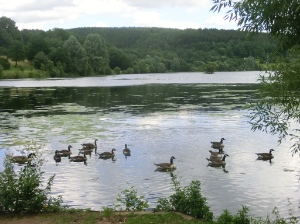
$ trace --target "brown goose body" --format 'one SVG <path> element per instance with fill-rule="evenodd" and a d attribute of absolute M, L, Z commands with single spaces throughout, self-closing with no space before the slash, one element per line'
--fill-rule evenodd
<path fill-rule="evenodd" d="M 82 157 L 81 155 L 70 157 L 70 162 L 86 162 L 87 160 L 86 154 L 84 153 Z"/>
<path fill-rule="evenodd" d="M 257 153 L 255 154 L 259 157 L 256 159 L 265 160 L 269 160 L 274 158 L 273 154 L 272 156 L 272 151 L 276 151 L 274 149 L 270 149 L 269 153 Z"/>
<path fill-rule="evenodd" d="M 104 158 L 102 159 L 110 158 L 115 156 L 114 151 L 115 151 L 117 150 L 113 148 L 111 151 L 112 152 L 107 152 L 99 153 L 99 158 Z"/>
<path fill-rule="evenodd" d="M 57 150 L 56 149 L 55 153 L 54 157 L 53 157 L 56 163 L 61 162 L 61 156 L 59 155 L 59 151 Z"/>
<path fill-rule="evenodd" d="M 66 157 L 71 155 L 72 153 L 71 149 L 72 147 L 73 146 L 69 145 L 67 150 L 58 150 L 58 154 L 62 157 Z"/>
<path fill-rule="evenodd" d="M 219 149 L 220 148 L 224 148 L 224 143 L 222 142 L 226 139 L 225 138 L 221 138 L 220 142 L 211 142 L 212 146 L 212 148 Z"/>
<path fill-rule="evenodd" d="M 31 153 L 27 156 L 14 156 L 12 157 L 12 161 L 13 163 L 24 164 L 30 162 L 35 154 L 33 153 Z"/>
<path fill-rule="evenodd" d="M 226 164 L 225 158 L 230 155 L 226 154 L 222 157 L 222 159 L 211 160 L 207 158 L 206 158 L 209 162 L 208 166 L 214 166 L 216 167 L 221 166 L 225 166 Z"/>
<path fill-rule="evenodd" d="M 176 165 L 175 165 L 173 160 L 176 158 L 173 156 L 170 158 L 170 163 L 154 163 L 154 165 L 156 165 L 158 170 L 163 170 L 165 171 L 172 170 L 176 169 Z"/>
<path fill-rule="evenodd" d="M 97 148 L 97 143 L 98 139 L 95 139 L 94 143 L 83 143 L 82 145 L 84 148 L 91 149 Z"/>

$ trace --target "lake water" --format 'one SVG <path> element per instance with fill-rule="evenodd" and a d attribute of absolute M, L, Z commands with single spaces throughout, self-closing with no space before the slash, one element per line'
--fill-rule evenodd
<path fill-rule="evenodd" d="M 258 100 L 257 88 L 259 72 L 227 72 L 214 74 L 192 73 L 120 75 L 112 76 L 66 79 L 32 80 L 8 80 L 0 81 L 0 149 L 1 165 L 5 153 L 19 154 L 24 147 L 22 141 L 34 140 L 44 145 L 42 151 L 46 160 L 44 164 L 45 176 L 56 175 L 52 191 L 53 196 L 62 195 L 65 204 L 78 208 L 89 208 L 100 211 L 104 206 L 111 206 L 117 203 L 116 198 L 120 191 L 134 186 L 140 195 L 144 195 L 153 209 L 156 205 L 157 199 L 172 194 L 171 175 L 177 175 L 182 186 L 186 186 L 193 180 L 200 180 L 202 193 L 214 213 L 218 215 L 225 209 L 235 213 L 245 205 L 250 208 L 250 213 L 264 218 L 277 205 L 281 215 L 287 217 L 291 208 L 296 216 L 299 216 L 299 156 L 292 157 L 290 150 L 291 142 L 287 141 L 278 146 L 277 137 L 260 132 L 252 132 L 246 116 L 248 114 L 247 105 Z M 88 141 L 92 142 L 95 138 L 99 139 L 97 152 L 109 151 L 113 148 L 117 149 L 115 160 L 102 160 L 94 153 L 88 157 L 87 164 L 69 162 L 68 158 L 63 158 L 61 163 L 56 165 L 53 159 L 54 150 L 66 149 L 69 144 L 73 146 L 73 154 L 77 154 L 81 144 Z M 224 151 L 229 155 L 225 169 L 221 168 L 208 167 L 206 158 L 210 155 L 210 141 L 219 141 L 222 137 L 226 138 Z M 154 163 L 169 162 L 171 156 L 175 156 L 176 169 L 173 174 L 155 171 Z M 271 148 L 275 149 L 274 158 L 271 162 L 256 160 L 256 152 L 268 152 Z M 133 153 L 130 157 L 125 157 L 121 151 L 126 143 Z"/>

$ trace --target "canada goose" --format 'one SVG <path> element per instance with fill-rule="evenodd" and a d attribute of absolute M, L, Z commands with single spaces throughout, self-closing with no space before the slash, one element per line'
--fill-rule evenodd
<path fill-rule="evenodd" d="M 212 146 L 212 148 L 219 148 L 217 149 L 221 148 L 224 148 L 223 140 L 225 140 L 225 138 L 221 138 L 220 142 L 211 142 Z"/>
<path fill-rule="evenodd" d="M 72 153 L 71 149 L 72 147 L 73 146 L 69 145 L 67 150 L 58 150 L 58 154 L 63 157 L 66 157 L 71 155 Z"/>
<path fill-rule="evenodd" d="M 176 166 L 173 162 L 173 161 L 175 158 L 173 155 L 170 159 L 170 163 L 160 163 L 158 164 L 154 163 L 154 165 L 156 165 L 158 170 L 163 170 L 165 171 L 172 170 L 176 169 Z"/>
<path fill-rule="evenodd" d="M 81 149 L 79 149 L 79 153 L 80 153 L 84 154 L 82 153 L 89 154 L 90 155 L 92 151 L 93 153 L 93 149 L 84 147 Z"/>
<path fill-rule="evenodd" d="M 56 150 L 55 153 L 54 157 L 53 157 L 56 163 L 61 162 L 61 155 L 60 155 L 58 150 Z"/>
<path fill-rule="evenodd" d="M 99 156 L 99 158 L 101 158 L 105 159 L 110 158 L 115 156 L 114 151 L 115 151 L 117 150 L 113 148 L 111 151 L 112 152 L 104 152 L 99 154 L 98 152 Z"/>
<path fill-rule="evenodd" d="M 219 148 L 219 151 L 215 152 L 211 150 L 208 151 L 210 152 L 212 156 L 223 156 L 221 155 L 225 152 L 223 152 L 222 148 Z"/>
<path fill-rule="evenodd" d="M 33 157 L 34 155 L 35 157 L 35 153 L 31 153 L 27 156 L 13 156 L 12 158 L 12 162 L 15 163 L 23 164 L 31 161 Z"/>
<path fill-rule="evenodd" d="M 70 157 L 70 162 L 86 162 L 87 158 L 85 152 L 82 157 L 81 155 Z"/>
<path fill-rule="evenodd" d="M 127 146 L 127 144 L 125 144 L 125 148 L 123 150 L 123 154 L 126 156 L 130 156 L 131 152 L 131 151 Z"/>
<path fill-rule="evenodd" d="M 224 166 L 226 165 L 225 158 L 230 155 L 226 154 L 222 157 L 222 159 L 220 160 L 211 160 L 207 158 L 206 158 L 209 162 L 209 164 L 207 165 L 212 166 Z"/>
<path fill-rule="evenodd" d="M 94 143 L 83 143 L 82 146 L 86 148 L 92 149 L 97 148 L 97 143 L 98 139 L 95 139 Z"/>
<path fill-rule="evenodd" d="M 274 149 L 270 149 L 269 153 L 257 153 L 255 154 L 259 157 L 257 159 L 265 160 L 269 160 L 274 158 L 273 154 L 272 156 L 272 151 L 276 151 Z"/>

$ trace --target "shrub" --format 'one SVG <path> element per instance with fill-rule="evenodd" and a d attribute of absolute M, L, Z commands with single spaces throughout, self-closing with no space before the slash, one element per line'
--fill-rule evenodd
<path fill-rule="evenodd" d="M 55 175 L 51 176 L 47 182 L 46 187 L 42 188 L 43 177 L 43 173 L 41 169 L 42 163 L 43 165 L 43 160 L 40 156 L 36 150 L 35 164 L 29 163 L 24 165 L 18 172 L 16 171 L 10 155 L 6 155 L 4 162 L 4 171 L 0 173 L 0 198 L 1 212 L 10 213 L 36 213 L 44 211 L 57 211 L 60 207 L 62 201 L 61 197 L 56 198 L 52 197 L 48 198 Z M 32 146 L 28 146 L 27 150 L 31 149 L 32 150 L 36 149 L 36 145 Z"/>
<path fill-rule="evenodd" d="M 185 187 L 181 187 L 179 182 L 177 180 L 175 175 L 172 179 L 173 184 L 175 193 L 167 198 L 162 198 L 158 199 L 158 204 L 156 209 L 161 210 L 172 210 L 177 211 L 193 216 L 193 217 L 203 219 L 207 221 L 213 221 L 213 214 L 210 209 L 206 202 L 206 198 L 203 197 L 200 192 L 201 190 L 200 185 L 200 181 L 192 181 L 189 185 Z"/>
<path fill-rule="evenodd" d="M 128 211 L 141 211 L 146 209 L 149 207 L 148 202 L 149 201 L 144 201 L 144 196 L 137 197 L 137 191 L 133 186 L 129 189 L 126 189 L 121 191 L 121 194 L 119 194 L 118 193 L 118 197 L 119 198 L 115 199 L 125 206 L 125 210 Z M 120 205 L 115 205 L 116 208 L 122 206 Z M 120 195 L 123 194 L 124 196 L 122 199 L 122 195 Z"/>
<path fill-rule="evenodd" d="M 0 57 L 0 64 L 3 68 L 5 70 L 9 70 L 10 68 L 10 64 L 8 59 L 3 57 Z"/>

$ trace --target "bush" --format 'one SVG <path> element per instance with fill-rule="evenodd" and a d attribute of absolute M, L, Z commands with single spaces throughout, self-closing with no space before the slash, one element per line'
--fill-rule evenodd
<path fill-rule="evenodd" d="M 0 64 L 3 68 L 5 70 L 9 70 L 10 68 L 10 64 L 8 59 L 3 57 L 0 57 Z"/>
<path fill-rule="evenodd" d="M 119 194 L 118 193 L 118 197 L 119 198 L 115 199 L 125 206 L 125 210 L 128 211 L 141 211 L 146 209 L 149 207 L 148 202 L 149 201 L 144 201 L 144 196 L 137 197 L 137 190 L 134 189 L 134 187 L 129 188 L 131 189 L 126 189 L 121 191 L 121 194 Z M 116 208 L 122 206 L 120 205 L 115 205 Z M 120 195 L 123 194 L 124 196 L 122 199 L 122 195 Z"/>
<path fill-rule="evenodd" d="M 0 173 L 0 198 L 1 212 L 10 213 L 37 213 L 45 211 L 57 211 L 60 207 L 62 201 L 61 197 L 56 198 L 50 197 L 48 198 L 55 175 L 51 176 L 47 182 L 45 189 L 42 188 L 43 174 L 41 167 L 43 163 L 43 159 L 41 159 L 37 151 L 34 153 L 38 156 L 35 159 L 36 163 L 34 164 L 30 163 L 24 164 L 22 168 L 17 172 L 14 168 L 15 168 L 10 155 L 6 155 L 4 162 L 4 171 Z M 27 151 L 36 149 L 36 144 L 32 147 L 32 145 L 27 147 Z"/>
<path fill-rule="evenodd" d="M 181 187 L 175 176 L 172 179 L 173 184 L 175 193 L 167 198 L 162 198 L 158 199 L 158 204 L 156 209 L 161 210 L 167 210 L 172 211 L 172 210 L 180 212 L 193 216 L 193 217 L 203 219 L 207 221 L 213 221 L 213 214 L 210 209 L 206 202 L 206 198 L 203 197 L 200 192 L 201 190 L 200 185 L 200 181 L 192 181 L 189 185 L 185 187 Z"/>

